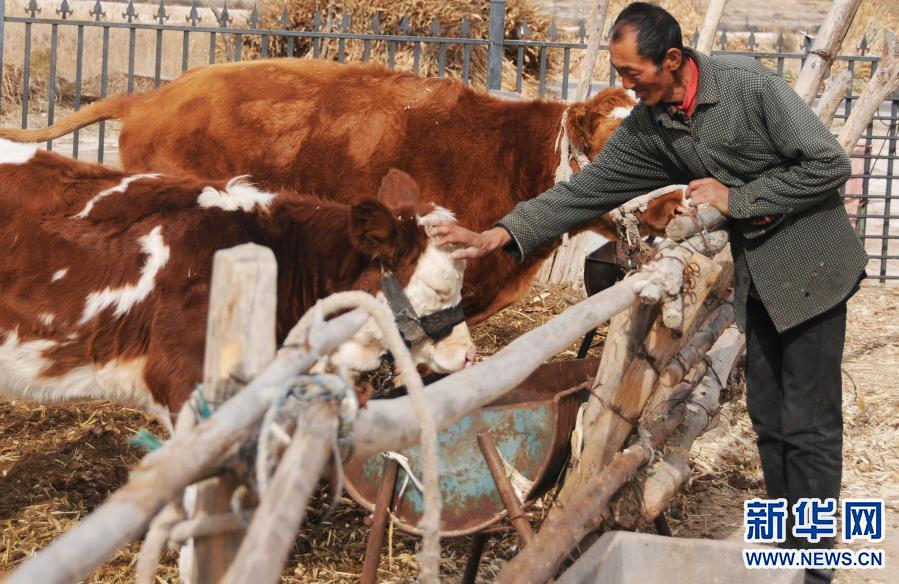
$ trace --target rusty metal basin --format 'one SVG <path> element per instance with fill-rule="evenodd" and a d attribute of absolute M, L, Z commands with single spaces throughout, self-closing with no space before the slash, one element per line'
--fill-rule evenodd
<path fill-rule="evenodd" d="M 506 512 L 477 442 L 477 434 L 489 429 L 504 460 L 531 483 L 524 499 L 533 500 L 540 496 L 557 481 L 567 459 L 570 448 L 569 438 L 575 423 L 578 407 L 589 396 L 589 388 L 598 367 L 598 358 L 544 364 L 521 384 L 494 402 L 469 415 L 439 434 L 441 489 L 443 500 L 441 536 L 450 537 L 472 534 L 491 526 L 504 517 Z M 346 488 L 353 500 L 372 512 L 383 467 L 383 456 L 377 454 L 362 458 L 351 457 L 345 464 Z M 394 496 L 403 495 L 395 503 L 397 527 L 408 533 L 421 534 L 417 527 L 423 508 L 422 495 L 410 479 L 403 490 L 407 472 L 400 468 Z M 399 452 L 408 458 L 412 474 L 421 480 L 420 450 L 416 445 Z"/>

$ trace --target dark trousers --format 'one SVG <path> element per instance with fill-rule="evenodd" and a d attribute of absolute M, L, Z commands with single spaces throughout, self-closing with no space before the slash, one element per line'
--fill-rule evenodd
<path fill-rule="evenodd" d="M 747 309 L 747 361 L 746 365 L 747 407 L 755 431 L 768 498 L 786 498 L 789 505 L 789 515 L 792 520 L 792 506 L 800 498 L 839 498 L 842 466 L 842 396 L 841 363 L 845 336 L 846 302 L 796 327 L 778 334 L 762 303 L 750 297 Z M 786 548 L 828 548 L 834 546 L 831 537 L 813 545 L 803 538 L 792 538 L 790 520 L 788 524 Z"/>

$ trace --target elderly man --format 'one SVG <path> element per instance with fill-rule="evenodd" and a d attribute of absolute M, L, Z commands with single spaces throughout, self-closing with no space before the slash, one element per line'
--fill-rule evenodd
<path fill-rule="evenodd" d="M 708 203 L 730 218 L 728 227 L 735 264 L 737 320 L 747 334 L 747 404 L 755 431 L 769 498 L 786 498 L 791 507 L 799 498 L 839 498 L 842 463 L 841 362 L 845 334 L 846 304 L 864 273 L 867 257 L 847 218 L 838 190 L 851 173 L 848 159 L 828 130 L 781 77 L 750 59 L 707 56 L 683 47 L 680 26 L 669 13 L 648 3 L 632 3 L 621 12 L 611 32 L 610 58 L 625 88 L 633 89 L 641 101 L 594 160 L 571 179 L 518 206 L 492 229 L 477 234 L 455 225 L 439 227 L 445 243 L 461 244 L 456 257 L 475 258 L 500 248 L 522 258 L 547 241 L 647 191 L 672 183 L 689 183 L 688 195 L 693 205 Z M 788 525 L 786 548 L 811 547 L 807 540 L 793 539 Z M 831 573 L 807 572 L 808 582 L 829 580 Z M 830 540 L 813 547 L 832 546 Z"/>

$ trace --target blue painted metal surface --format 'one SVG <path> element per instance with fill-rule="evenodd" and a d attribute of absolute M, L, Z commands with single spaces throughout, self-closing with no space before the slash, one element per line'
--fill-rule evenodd
<path fill-rule="evenodd" d="M 493 480 L 476 441 L 478 433 L 489 429 L 504 460 L 533 484 L 526 496 L 528 500 L 538 497 L 556 481 L 568 455 L 569 439 L 578 407 L 586 398 L 598 365 L 597 359 L 546 364 L 501 399 L 471 414 L 439 434 L 441 489 L 443 497 L 441 533 L 448 537 L 474 533 L 492 525 L 506 514 Z M 345 465 L 348 493 L 366 508 L 372 511 L 383 466 L 381 454 L 361 459 L 351 458 Z M 419 534 L 416 526 L 423 510 L 422 495 L 412 481 L 407 479 L 406 472 L 400 469 L 395 492 L 395 512 L 400 530 Z M 420 449 L 416 446 L 399 452 L 407 457 L 413 474 L 421 480 Z"/>

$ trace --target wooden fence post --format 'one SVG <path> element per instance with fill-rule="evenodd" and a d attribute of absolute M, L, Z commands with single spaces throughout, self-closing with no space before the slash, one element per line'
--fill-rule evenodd
<path fill-rule="evenodd" d="M 794 88 L 797 93 L 807 104 L 811 105 L 816 98 L 819 85 L 828 73 L 834 57 L 837 55 L 860 4 L 862 0 L 835 0 L 819 29 L 813 45 L 796 81 Z"/>
<path fill-rule="evenodd" d="M 721 18 L 723 10 L 727 0 L 711 0 L 708 6 L 700 34 L 695 49 L 704 54 L 711 54 L 714 44 L 717 28 Z"/>
<path fill-rule="evenodd" d="M 608 10 L 608 0 L 597 0 L 590 24 L 587 48 L 580 68 L 578 85 L 574 101 L 585 101 L 589 95 L 597 57 L 602 38 L 602 33 Z"/>
<path fill-rule="evenodd" d="M 215 253 L 210 295 L 204 364 L 203 395 L 213 410 L 241 388 L 240 380 L 249 381 L 274 358 L 276 346 L 275 334 L 277 266 L 273 253 L 267 248 L 253 244 L 245 244 Z M 241 531 L 195 538 L 190 581 L 197 584 L 216 583 L 223 577 L 238 549 L 243 535 Z M 230 512 L 230 500 L 237 483 L 229 477 L 216 477 L 198 484 L 195 516 L 200 517 Z"/>

